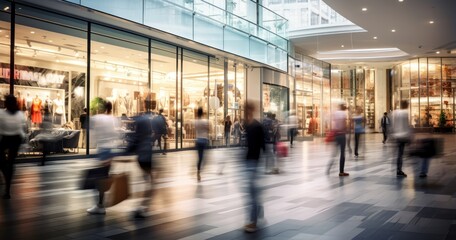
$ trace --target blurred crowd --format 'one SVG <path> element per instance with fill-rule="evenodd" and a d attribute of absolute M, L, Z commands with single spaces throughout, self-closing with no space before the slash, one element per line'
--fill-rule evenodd
<path fill-rule="evenodd" d="M 80 119 L 84 129 L 89 128 L 94 133 L 97 151 L 97 165 L 85 172 L 81 189 L 92 189 L 97 193 L 94 206 L 86 210 L 90 214 L 106 214 L 106 206 L 112 206 L 128 198 L 128 178 L 124 175 L 114 175 L 110 173 L 113 159 L 118 156 L 134 156 L 142 174 L 147 187 L 143 192 L 143 199 L 132 214 L 134 218 L 147 218 L 154 182 L 154 166 L 152 160 L 156 154 L 167 155 L 168 122 L 161 109 L 156 113 L 147 111 L 133 118 L 132 133 L 127 140 L 127 146 L 120 152 L 117 144 L 121 136 L 114 130 L 122 123 L 112 115 L 112 104 L 106 101 L 102 112 L 91 117 L 90 126 L 88 126 L 86 110 Z M 260 162 L 265 164 L 261 168 L 268 174 L 281 174 L 280 158 L 288 156 L 288 148 L 293 148 L 299 131 L 296 114 L 291 110 L 282 121 L 276 118 L 276 113 L 267 112 L 260 120 L 254 117 L 259 116 L 260 106 L 257 102 L 250 101 L 245 104 L 242 120 L 235 116 L 232 123 L 230 115 L 224 119 L 225 147 L 240 147 L 245 151 L 239 161 L 243 163 L 243 172 L 247 181 L 247 191 L 248 219 L 244 227 L 245 232 L 253 232 L 257 231 L 265 212 L 261 199 L 261 190 L 258 186 Z M 402 168 L 403 164 L 404 150 L 407 146 L 411 146 L 413 155 L 423 159 L 419 177 L 427 177 L 430 159 L 439 154 L 436 141 L 433 137 L 414 139 L 413 132 L 408 114 L 408 101 L 402 101 L 399 108 L 389 113 L 387 112 L 379 119 L 383 136 L 382 142 L 391 141 L 397 145 L 396 168 L 397 177 L 407 177 Z M 331 131 L 326 133 L 325 141 L 334 146 L 332 158 L 328 160 L 327 174 L 330 174 L 332 166 L 338 162 L 339 167 L 338 176 L 343 177 L 350 176 L 345 170 L 346 151 L 352 154 L 351 142 L 353 142 L 354 157 L 357 158 L 362 155 L 364 127 L 363 109 L 359 108 L 349 111 L 345 102 L 339 102 L 333 109 Z M 14 166 L 20 145 L 25 136 L 25 125 L 23 113 L 18 109 L 16 97 L 10 95 L 5 98 L 5 109 L 0 110 L 0 167 L 5 183 L 3 199 L 11 199 L 11 185 L 14 174 Z M 199 107 L 194 124 L 196 132 L 195 137 L 195 180 L 199 182 L 204 180 L 204 169 L 205 153 L 209 147 L 209 123 L 207 114 Z M 114 199 L 106 199 L 106 191 L 114 191 L 109 197 Z M 217 172 L 223 175 L 223 163 Z M 46 121 L 44 121 L 41 128 L 46 129 Z M 47 138 L 44 131 L 43 139 Z"/>

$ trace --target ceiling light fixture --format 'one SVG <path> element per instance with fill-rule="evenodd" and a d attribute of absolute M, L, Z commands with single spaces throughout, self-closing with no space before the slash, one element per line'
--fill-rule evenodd
<path fill-rule="evenodd" d="M 33 31 L 29 32 L 32 34 L 35 34 L 35 32 Z"/>
<path fill-rule="evenodd" d="M 434 24 L 434 21 L 432 20 L 429 21 L 430 24 Z"/>
<path fill-rule="evenodd" d="M 403 2 L 405 0 L 398 0 L 399 2 Z"/>
<path fill-rule="evenodd" d="M 367 8 L 363 7 L 365 8 L 362 8 L 362 11 L 365 11 L 363 12 L 367 11 Z"/>
<path fill-rule="evenodd" d="M 440 54 L 440 51 L 436 51 L 436 54 Z"/>
<path fill-rule="evenodd" d="M 377 36 L 375 36 L 372 38 L 376 40 L 377 38 Z"/>
<path fill-rule="evenodd" d="M 341 45 L 342 48 L 344 48 L 344 45 Z"/>
<path fill-rule="evenodd" d="M 9 10 L 9 6 L 5 6 L 7 7 L 3 7 L 5 8 L 2 10 L 7 11 Z"/>
<path fill-rule="evenodd" d="M 49 44 L 50 43 L 54 42 L 52 40 L 48 40 Z"/>
<path fill-rule="evenodd" d="M 397 31 L 394 29 L 392 29 L 391 32 L 393 32 L 393 33 Z"/>

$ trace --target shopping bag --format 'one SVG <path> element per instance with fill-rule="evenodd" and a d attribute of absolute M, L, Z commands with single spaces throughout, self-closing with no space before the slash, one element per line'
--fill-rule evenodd
<path fill-rule="evenodd" d="M 112 184 L 110 190 L 106 193 L 106 197 L 105 206 L 109 207 L 112 206 L 116 205 L 129 197 L 129 175 L 126 173 L 120 173 L 118 174 L 111 174 L 110 177 L 112 180 Z"/>
<path fill-rule="evenodd" d="M 328 131 L 326 134 L 325 141 L 327 143 L 334 142 L 335 140 L 335 138 L 336 132 L 331 130 L 332 131 Z"/>
<path fill-rule="evenodd" d="M 283 142 L 279 142 L 276 144 L 276 148 L 278 157 L 287 157 L 288 155 L 288 148 Z"/>
<path fill-rule="evenodd" d="M 98 190 L 103 192 L 108 191 L 111 186 L 112 180 L 109 176 L 109 167 L 107 166 L 101 166 L 103 167 L 98 167 L 90 169 L 88 169 L 84 171 L 80 189 L 84 190 L 87 189 L 98 189 Z"/>

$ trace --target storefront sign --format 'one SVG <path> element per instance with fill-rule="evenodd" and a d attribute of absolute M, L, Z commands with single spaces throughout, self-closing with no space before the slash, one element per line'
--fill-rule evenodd
<path fill-rule="evenodd" d="M 59 71 L 48 69 L 32 67 L 16 65 L 14 73 L 14 79 L 16 80 L 25 81 L 36 82 L 36 85 L 40 86 L 55 85 L 63 84 L 66 77 L 68 77 L 68 72 L 63 71 Z M 8 64 L 0 64 L 0 78 L 2 78 L 8 82 L 10 78 L 10 69 Z"/>

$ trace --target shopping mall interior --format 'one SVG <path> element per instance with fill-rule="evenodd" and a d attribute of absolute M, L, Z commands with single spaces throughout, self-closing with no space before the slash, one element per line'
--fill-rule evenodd
<path fill-rule="evenodd" d="M 25 119 L 24 136 L 18 151 L 12 197 L 18 204 L 0 198 L 0 239 L 35 239 L 39 235 L 47 239 L 134 239 L 139 238 L 174 239 L 456 239 L 456 200 L 454 150 L 456 115 L 456 34 L 454 30 L 456 0 L 175 0 L 119 0 L 103 1 L 81 0 L 0 0 L 0 108 L 5 108 L 6 94 L 14 95 Z M 112 103 L 116 139 L 112 141 L 114 156 L 112 174 L 129 172 L 129 199 L 107 209 L 106 215 L 89 217 L 85 211 L 97 194 L 78 187 L 86 169 L 94 168 L 100 147 L 93 117 L 104 113 L 106 101 Z M 246 136 L 235 131 L 233 126 L 246 127 L 248 102 L 254 108 L 253 117 L 261 121 L 272 115 L 278 122 L 276 140 L 286 146 L 287 154 L 277 154 L 274 146 L 274 171 L 270 171 L 267 157 L 260 159 L 258 183 L 264 205 L 264 217 L 253 235 L 245 233 L 243 227 L 249 215 L 248 180 L 244 165 Z M 408 122 L 417 140 L 430 138 L 439 144 L 425 179 L 419 172 L 421 160 L 406 150 L 404 165 L 407 178 L 396 178 L 396 141 L 382 139 L 382 118 L 385 112 L 390 119 L 402 100 L 408 101 Z M 144 113 L 154 117 L 160 113 L 165 117 L 166 129 L 162 141 L 152 145 L 154 170 L 150 182 L 145 181 L 134 156 L 124 154 L 135 137 L 135 119 Z M 333 114 L 341 103 L 346 103 L 348 119 L 357 114 L 363 117 L 360 154 L 351 152 L 355 139 L 351 129 L 347 135 L 346 166 L 349 178 L 337 177 L 334 161 L 338 149 L 325 141 L 334 124 Z M 201 182 L 197 169 L 198 109 L 203 109 L 203 119 L 208 121 L 206 160 Z M 149 216 L 141 221 L 130 216 L 145 197 L 151 182 L 153 195 L 147 206 Z M 0 191 L 4 188 L 5 180 L 0 177 Z M 292 132 L 289 128 L 292 116 L 295 122 Z"/>

